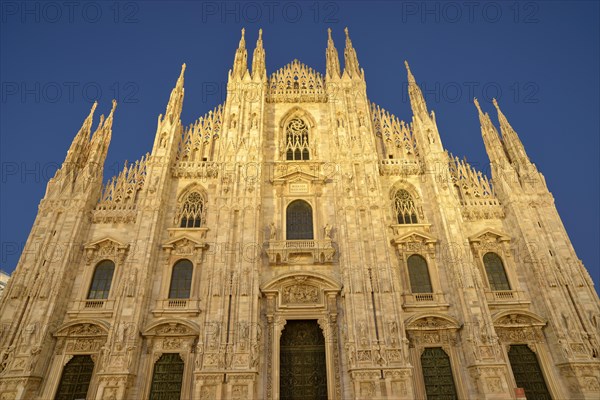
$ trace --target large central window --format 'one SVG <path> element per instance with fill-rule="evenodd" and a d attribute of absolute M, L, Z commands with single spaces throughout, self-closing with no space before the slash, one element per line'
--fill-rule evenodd
<path fill-rule="evenodd" d="M 312 208 L 308 203 L 302 200 L 295 200 L 288 205 L 286 212 L 286 240 L 311 240 L 314 238 L 313 233 Z"/>
<path fill-rule="evenodd" d="M 309 147 L 309 134 L 308 127 L 302 119 L 298 118 L 293 118 L 288 124 L 286 130 L 286 160 L 309 160 L 310 156 Z"/>

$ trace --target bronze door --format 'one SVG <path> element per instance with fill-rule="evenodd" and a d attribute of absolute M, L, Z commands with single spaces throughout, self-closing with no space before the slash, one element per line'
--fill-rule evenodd
<path fill-rule="evenodd" d="M 150 400 L 180 400 L 182 383 L 184 368 L 184 364 L 178 353 L 164 353 L 155 364 L 152 380 L 150 396 Z"/>
<path fill-rule="evenodd" d="M 280 399 L 285 400 L 327 400 L 327 388 L 325 344 L 322 332 L 316 320 L 288 320 L 281 335 L 280 350 Z"/>
<path fill-rule="evenodd" d="M 75 355 L 65 366 L 63 370 L 60 383 L 54 400 L 69 400 L 84 399 L 86 398 L 94 367 L 94 363 L 90 355 Z"/>
<path fill-rule="evenodd" d="M 550 400 L 552 399 L 547 388 L 546 384 L 535 353 L 526 345 L 511 345 L 508 354 L 511 367 L 517 386 L 524 389 L 527 400 Z"/>
<path fill-rule="evenodd" d="M 428 400 L 453 400 L 458 399 L 455 386 L 449 357 L 441 347 L 434 348 L 426 348 L 421 355 L 421 363 L 426 392 L 426 396 Z"/>

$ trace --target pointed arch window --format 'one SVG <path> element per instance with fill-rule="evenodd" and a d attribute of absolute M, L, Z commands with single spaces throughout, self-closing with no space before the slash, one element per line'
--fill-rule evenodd
<path fill-rule="evenodd" d="M 179 208 L 176 218 L 181 228 L 198 228 L 204 225 L 205 207 L 205 200 L 201 193 L 192 190 L 185 198 L 185 199 Z"/>
<path fill-rule="evenodd" d="M 491 290 L 497 291 L 506 290 L 511 290 L 511 289 L 502 260 L 496 253 L 490 252 L 483 255 L 483 260 L 488 280 Z"/>
<path fill-rule="evenodd" d="M 109 260 L 105 260 L 96 265 L 87 298 L 90 299 L 107 299 L 109 294 L 115 267 L 115 263 Z"/>
<path fill-rule="evenodd" d="M 187 260 L 180 260 L 173 266 L 169 291 L 169 299 L 188 299 L 190 296 L 193 268 L 191 261 Z"/>
<path fill-rule="evenodd" d="M 55 399 L 60 400 L 74 400 L 87 398 L 87 394 L 94 367 L 94 363 L 90 355 L 74 355 L 71 359 L 65 366 L 62 373 L 58 389 L 56 394 Z"/>
<path fill-rule="evenodd" d="M 288 124 L 286 128 L 286 160 L 310 160 L 309 137 L 309 132 L 307 124 L 301 118 L 293 118 Z"/>
<path fill-rule="evenodd" d="M 395 194 L 394 199 L 394 210 L 397 217 L 397 224 L 414 224 L 418 222 L 417 217 L 417 210 L 411 195 L 407 191 L 403 189 L 399 189 Z"/>
<path fill-rule="evenodd" d="M 410 284 L 412 293 L 433 293 L 433 290 L 426 260 L 422 256 L 414 254 L 410 256 L 407 261 Z"/>
<path fill-rule="evenodd" d="M 181 392 L 184 368 L 184 363 L 178 353 L 164 353 L 155 363 L 153 372 L 150 395 L 150 400 L 179 400 L 181 396 Z"/>
<path fill-rule="evenodd" d="M 311 240 L 314 238 L 313 233 L 312 207 L 305 201 L 301 200 L 295 200 L 289 204 L 286 210 L 286 240 Z"/>

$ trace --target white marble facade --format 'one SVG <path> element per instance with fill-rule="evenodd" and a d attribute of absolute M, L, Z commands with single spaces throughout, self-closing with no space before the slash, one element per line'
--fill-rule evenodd
<path fill-rule="evenodd" d="M 442 349 L 449 359 L 456 396 L 462 399 L 514 399 L 517 382 L 508 356 L 511 346 L 525 345 L 537 358 L 549 395 L 555 399 L 597 399 L 600 395 L 600 302 L 589 275 L 575 253 L 544 180 L 497 104 L 500 133 L 476 101 L 485 146 L 491 162 L 491 179 L 444 149 L 433 112 L 429 110 L 407 65 L 413 121 L 403 122 L 367 98 L 364 74 L 348 35 L 345 44 L 343 69 L 330 35 L 327 43 L 325 76 L 296 60 L 267 76 L 262 38 L 257 41 L 249 70 L 243 33 L 229 74 L 227 101 L 186 127 L 180 119 L 184 95 L 184 66 L 163 114 L 159 118 L 152 150 L 103 186 L 102 171 L 112 132 L 113 111 L 92 130 L 94 108 L 73 141 L 61 170 L 50 180 L 27 244 L 0 304 L 0 399 L 50 399 L 56 397 L 65 365 L 79 355 L 90 355 L 94 365 L 87 392 L 87 399 L 136 399 L 149 398 L 155 363 L 166 353 L 177 353 L 183 362 L 181 399 L 279 399 L 280 335 L 289 319 L 317 320 L 325 339 L 327 394 L 330 399 L 410 399 L 426 397 L 423 356 Z M 293 234 L 292 202 L 311 211 L 299 237 Z M 178 289 L 173 287 L 174 270 L 191 267 L 190 275 Z M 108 264 L 114 273 L 101 283 L 99 266 Z"/>

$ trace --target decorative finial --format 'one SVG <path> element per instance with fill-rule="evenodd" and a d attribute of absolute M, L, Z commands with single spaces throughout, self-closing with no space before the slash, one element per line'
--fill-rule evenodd
<path fill-rule="evenodd" d="M 330 28 L 328 28 L 328 39 L 331 40 L 332 40 L 332 29 Z"/>
<path fill-rule="evenodd" d="M 262 28 L 260 28 L 259 31 L 259 35 L 258 40 L 262 40 Z"/>
<path fill-rule="evenodd" d="M 498 111 L 500 111 L 498 103 L 496 99 L 494 97 L 493 99 L 493 103 L 495 107 Z"/>
<path fill-rule="evenodd" d="M 183 63 L 182 66 L 181 72 L 183 75 L 184 70 L 185 72 L 186 67 L 186 63 Z"/>
<path fill-rule="evenodd" d="M 114 112 L 115 108 L 116 110 L 117 103 L 116 99 L 113 99 L 112 102 L 112 108 L 111 113 Z"/>
<path fill-rule="evenodd" d="M 349 31 L 347 27 L 346 28 L 345 26 L 344 31 L 346 35 L 347 39 L 349 39 Z"/>
<path fill-rule="evenodd" d="M 245 28 L 242 28 L 241 31 L 242 39 L 244 37 L 245 33 Z"/>

